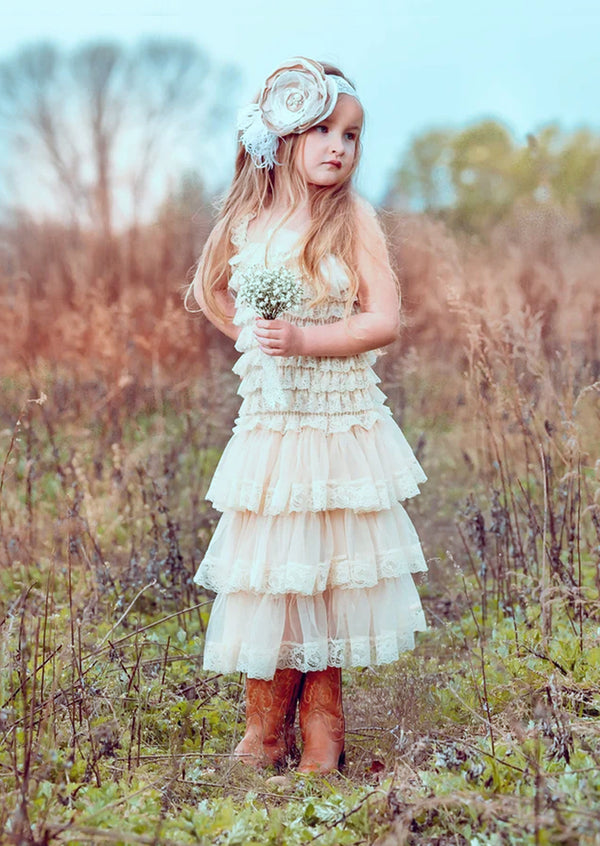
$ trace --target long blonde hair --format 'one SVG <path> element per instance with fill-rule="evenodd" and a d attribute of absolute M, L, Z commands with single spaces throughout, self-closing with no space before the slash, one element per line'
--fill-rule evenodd
<path fill-rule="evenodd" d="M 347 308 L 348 314 L 358 293 L 359 277 L 355 267 L 358 247 L 358 235 L 356 201 L 351 180 L 360 160 L 361 146 L 359 135 L 352 169 L 344 182 L 333 186 L 320 187 L 309 196 L 306 184 L 295 164 L 305 142 L 306 133 L 288 135 L 281 139 L 277 153 L 278 165 L 272 168 L 257 168 L 241 143 L 238 147 L 233 181 L 220 209 L 215 226 L 206 242 L 186 298 L 192 292 L 196 281 L 200 280 L 207 310 L 226 322 L 227 317 L 219 306 L 215 293 L 226 288 L 231 274 L 229 261 L 235 250 L 232 239 L 234 229 L 244 217 L 251 217 L 270 207 L 274 201 L 276 191 L 279 200 L 283 194 L 290 210 L 276 226 L 282 226 L 300 202 L 309 199 L 310 223 L 300 245 L 298 263 L 300 272 L 314 286 L 315 294 L 312 305 L 322 302 L 327 294 L 328 284 L 321 271 L 321 263 L 329 254 L 336 257 L 347 274 L 349 281 Z M 338 68 L 326 63 L 321 63 L 326 74 L 334 74 L 346 78 Z"/>

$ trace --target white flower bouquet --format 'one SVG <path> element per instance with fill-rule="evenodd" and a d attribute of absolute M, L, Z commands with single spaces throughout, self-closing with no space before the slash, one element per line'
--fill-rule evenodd
<path fill-rule="evenodd" d="M 285 266 L 270 269 L 260 265 L 254 265 L 242 274 L 237 297 L 239 301 L 246 304 L 265 320 L 273 320 L 283 313 L 295 309 L 301 302 L 302 288 L 300 280 Z M 274 357 L 265 354 L 263 360 L 264 381 L 262 387 L 263 399 L 268 408 L 285 408 L 288 401 L 281 385 L 278 362 Z"/>
<path fill-rule="evenodd" d="M 240 283 L 238 297 L 240 301 L 246 303 L 261 317 L 268 320 L 276 319 L 280 314 L 299 305 L 301 298 L 301 285 L 296 276 L 286 266 L 280 266 L 274 269 L 270 269 L 256 264 L 243 274 Z"/>

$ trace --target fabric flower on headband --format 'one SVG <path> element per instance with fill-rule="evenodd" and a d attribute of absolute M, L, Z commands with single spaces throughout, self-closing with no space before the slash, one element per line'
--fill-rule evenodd
<path fill-rule="evenodd" d="M 241 109 L 238 116 L 238 128 L 241 142 L 258 168 L 272 167 L 277 164 L 275 156 L 280 138 L 291 133 L 301 133 L 325 119 L 333 112 L 339 93 L 348 93 L 357 96 L 354 90 L 346 80 L 338 76 L 327 75 L 320 63 L 298 56 L 277 68 L 265 81 L 257 102 Z"/>
<path fill-rule="evenodd" d="M 284 64 L 266 79 L 259 99 L 258 106 L 262 113 L 262 118 L 267 128 L 281 136 L 294 132 L 299 133 L 308 129 L 315 120 L 325 119 L 334 109 L 337 98 L 337 88 L 333 79 L 326 76 L 321 65 L 310 60 L 299 58 Z"/>

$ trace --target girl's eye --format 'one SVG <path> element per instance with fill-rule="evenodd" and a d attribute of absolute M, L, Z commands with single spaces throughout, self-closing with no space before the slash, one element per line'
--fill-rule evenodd
<path fill-rule="evenodd" d="M 325 125 L 319 125 L 315 127 L 315 130 L 318 132 L 322 132 L 323 134 L 327 133 L 328 129 Z"/>
<path fill-rule="evenodd" d="M 352 132 L 347 132 L 346 134 L 346 138 L 349 140 L 355 140 L 356 138 L 356 133 Z"/>

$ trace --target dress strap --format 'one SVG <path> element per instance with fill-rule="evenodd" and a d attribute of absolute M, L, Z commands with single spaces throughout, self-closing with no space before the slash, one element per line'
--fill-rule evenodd
<path fill-rule="evenodd" d="M 363 211 L 369 216 L 377 220 L 377 214 L 374 208 L 369 202 L 359 195 L 355 193 L 355 200 L 357 207 Z"/>
<path fill-rule="evenodd" d="M 241 218 L 233 227 L 231 233 L 231 243 L 239 250 L 245 246 L 247 239 L 247 232 L 249 223 L 253 216 L 250 212 Z"/>

